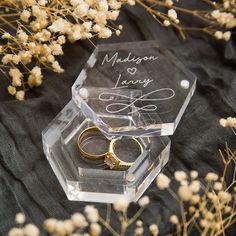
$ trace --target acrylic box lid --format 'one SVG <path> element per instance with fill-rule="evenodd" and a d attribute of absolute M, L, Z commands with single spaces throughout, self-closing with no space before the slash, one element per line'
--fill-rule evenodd
<path fill-rule="evenodd" d="M 194 92 L 196 84 L 196 77 L 168 50 L 160 47 L 156 41 L 144 41 L 142 42 L 135 42 L 112 44 L 98 45 L 92 54 L 72 87 L 72 97 L 74 101 L 88 119 L 89 117 L 93 123 L 100 128 L 107 137 L 122 136 L 140 136 L 171 135 L 173 134 Z"/>

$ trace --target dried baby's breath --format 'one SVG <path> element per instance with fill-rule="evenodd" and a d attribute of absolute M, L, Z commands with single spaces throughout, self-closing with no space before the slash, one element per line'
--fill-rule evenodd
<path fill-rule="evenodd" d="M 128 0 L 108 0 L 97 1 L 89 0 L 64 0 L 62 1 L 48 0 L 33 1 L 29 0 L 20 0 L 16 1 L 8 0 L 3 0 L 0 4 L 0 9 L 1 13 L 0 18 L 1 27 L 0 31 L 1 43 L 0 48 L 1 62 L 0 69 L 9 82 L 8 90 L 10 94 L 15 96 L 19 100 L 23 100 L 25 96 L 25 92 L 30 88 L 37 87 L 41 85 L 43 81 L 43 72 L 45 69 L 60 73 L 64 72 L 57 58 L 64 54 L 63 45 L 67 42 L 73 43 L 79 40 L 87 40 L 91 41 L 94 37 L 103 38 L 108 38 L 113 34 L 120 35 L 122 26 L 117 26 L 111 22 L 117 20 L 122 4 L 128 4 L 132 5 L 136 2 Z"/>
<path fill-rule="evenodd" d="M 99 236 L 100 235 L 102 230 L 100 225 L 97 223 L 92 223 L 90 226 L 90 232 L 91 236 Z"/>
<path fill-rule="evenodd" d="M 138 202 L 138 204 L 142 207 L 143 207 L 147 206 L 150 202 L 150 200 L 148 196 L 144 196 L 141 198 L 140 199 Z"/>
<path fill-rule="evenodd" d="M 219 40 L 229 41 L 231 37 L 231 32 L 229 31 L 236 26 L 236 7 L 235 0 L 223 0 L 215 2 L 210 0 L 202 1 L 202 4 L 205 5 L 206 10 L 198 9 L 190 9 L 181 4 L 181 0 L 179 1 L 165 0 L 136 0 L 136 3 L 145 9 L 153 16 L 155 20 L 165 27 L 172 26 L 178 30 L 183 39 L 187 38 L 186 37 L 185 31 L 197 31 L 206 33 L 214 37 Z M 202 25 L 198 26 L 197 22 L 195 26 L 182 25 L 180 19 L 179 21 L 178 16 L 184 14 L 190 15 L 193 19 L 195 18 L 199 20 L 195 22 L 202 21 Z"/>
<path fill-rule="evenodd" d="M 33 224 L 26 224 L 23 229 L 24 235 L 27 236 L 39 236 L 40 234 L 40 232 L 37 226 Z"/>
<path fill-rule="evenodd" d="M 135 5 L 135 3 L 147 10 L 159 23 L 165 27 L 171 26 L 178 30 L 183 38 L 186 39 L 185 31 L 201 31 L 210 35 L 219 40 L 229 41 L 231 37 L 231 31 L 236 25 L 236 7 L 235 0 L 222 0 L 217 2 L 209 1 L 202 1 L 209 5 L 206 10 L 188 9 L 179 4 L 180 1 L 164 0 L 104 0 L 100 1 L 88 0 L 65 0 L 61 1 L 51 0 L 19 0 L 15 1 L 9 0 L 3 0 L 0 4 L 0 24 L 1 22 L 0 36 L 2 40 L 0 47 L 1 63 L 0 70 L 9 82 L 8 91 L 19 100 L 23 100 L 28 89 L 40 86 L 43 81 L 43 73 L 33 76 L 31 72 L 34 67 L 39 67 L 42 71 L 51 70 L 57 73 L 63 73 L 64 71 L 59 62 L 58 57 L 63 55 L 63 45 L 67 42 L 73 43 L 79 40 L 89 40 L 92 44 L 92 39 L 96 37 L 105 39 L 110 37 L 113 33 L 119 36 L 123 27 L 121 24 L 117 26 L 112 22 L 117 20 L 121 8 L 123 4 Z M 202 20 L 205 26 L 196 27 L 182 26 L 178 17 L 183 13 Z"/>
<path fill-rule="evenodd" d="M 86 220 L 86 219 L 83 214 L 79 213 L 74 213 L 71 217 L 72 222 L 76 228 L 77 227 L 83 228 L 87 226 L 88 224 Z"/>
<path fill-rule="evenodd" d="M 187 176 L 185 172 L 183 171 L 176 171 L 174 174 L 176 180 L 180 182 L 186 180 Z"/>
<path fill-rule="evenodd" d="M 152 236 L 157 236 L 159 233 L 159 229 L 157 225 L 156 224 L 152 224 L 149 226 L 149 230 Z"/>
<path fill-rule="evenodd" d="M 87 205 L 85 208 L 85 213 L 87 217 L 90 222 L 94 223 L 98 222 L 99 218 L 99 213 L 97 208 L 91 205 Z"/>
<path fill-rule="evenodd" d="M 236 129 L 236 118 L 234 117 L 229 117 L 226 119 L 222 119 L 224 118 L 220 119 L 220 125 L 224 127 L 230 127 Z"/>
<path fill-rule="evenodd" d="M 128 205 L 129 207 L 129 202 L 124 198 L 120 198 L 119 200 L 114 203 L 114 209 L 118 211 L 124 212 L 127 211 Z"/>
<path fill-rule="evenodd" d="M 234 157 L 230 155 L 230 151 L 228 151 L 228 156 L 223 158 L 226 160 L 225 169 L 226 170 L 221 178 L 213 172 L 210 172 L 205 175 L 205 184 L 199 182 L 197 171 L 191 172 L 189 177 L 187 173 L 180 171 L 176 172 L 178 177 L 173 180 L 178 186 L 177 196 L 174 191 L 170 186 L 170 178 L 161 173 L 158 178 L 158 188 L 165 189 L 167 188 L 172 196 L 179 202 L 181 215 L 180 217 L 175 214 L 169 216 L 169 220 L 176 228 L 176 233 L 180 235 L 191 235 L 192 229 L 198 230 L 200 235 L 206 231 L 212 235 L 219 235 L 228 228 L 234 224 L 236 215 L 235 202 L 236 198 L 235 175 L 233 178 L 232 183 L 228 185 L 223 181 L 227 172 L 229 165 L 233 164 L 235 169 Z M 146 234 L 144 228 L 145 223 L 138 219 L 147 205 L 148 205 L 150 200 L 147 196 L 143 196 L 138 203 L 140 207 L 132 217 L 128 218 L 127 213 L 130 204 L 124 197 L 113 205 L 114 209 L 118 215 L 118 219 L 121 225 L 121 231 L 116 231 L 113 227 L 113 223 L 118 221 L 111 221 L 110 210 L 105 215 L 110 217 L 105 220 L 96 207 L 91 205 L 87 205 L 84 210 L 85 214 L 79 213 L 74 213 L 70 219 L 63 220 L 59 220 L 52 218 L 45 220 L 44 224 L 44 228 L 46 232 L 56 236 L 78 236 L 78 232 L 83 235 L 88 235 L 97 236 L 102 235 L 103 227 L 110 232 L 110 235 L 118 236 L 125 235 L 129 226 L 135 223 L 135 227 L 133 235 L 141 236 Z M 27 224 L 17 228 L 12 228 L 9 232 L 9 236 L 26 236 L 28 235 L 35 236 L 39 235 L 39 230 L 34 224 Z M 149 231 L 150 235 L 157 236 L 159 233 L 158 225 L 154 223 L 149 226 Z M 187 179 L 193 179 L 186 185 L 182 185 L 181 181 L 185 181 Z M 181 180 L 179 182 L 179 176 L 181 176 Z M 107 209 L 111 209 L 109 204 Z M 18 219 L 21 215 L 17 214 Z"/>
<path fill-rule="evenodd" d="M 26 218 L 24 214 L 20 212 L 21 213 L 17 213 L 15 219 L 16 223 L 19 224 L 24 224 L 26 219 Z"/>
<path fill-rule="evenodd" d="M 170 179 L 165 175 L 162 173 L 160 173 L 157 178 L 156 181 L 157 186 L 159 189 L 163 189 L 168 188 L 170 183 Z"/>
<path fill-rule="evenodd" d="M 178 217 L 175 215 L 171 215 L 170 220 L 171 223 L 174 224 L 178 224 L 179 222 Z"/>
<path fill-rule="evenodd" d="M 236 172 L 235 151 L 226 146 L 226 153 L 220 152 L 224 166 L 224 170 L 221 176 L 213 172 L 209 172 L 202 176 L 195 171 L 190 171 L 190 176 L 186 173 L 182 171 L 176 171 L 177 178 L 172 178 L 173 185 L 176 189 L 172 189 L 170 185 L 171 179 L 167 176 L 161 173 L 157 176 L 157 187 L 163 191 L 168 190 L 171 195 L 179 204 L 180 209 L 178 213 L 171 213 L 169 217 L 169 222 L 172 223 L 176 231 L 171 233 L 175 235 L 192 235 L 192 233 L 198 231 L 198 235 L 223 235 L 227 229 L 235 225 L 236 215 Z M 131 217 L 128 211 L 130 204 L 126 198 L 122 198 L 113 205 L 115 213 L 111 219 L 111 205 L 107 203 L 107 212 L 99 211 L 94 205 L 87 205 L 84 210 L 84 214 L 78 212 L 73 214 L 70 218 L 66 220 L 50 218 L 44 221 L 44 228 L 46 232 L 54 236 L 67 236 L 90 235 L 95 236 L 102 235 L 103 229 L 109 230 L 109 235 L 118 236 L 125 236 L 129 227 L 133 224 L 135 225 L 134 235 L 147 235 L 145 229 L 145 217 L 142 222 L 139 218 L 150 201 L 149 197 L 143 196 L 136 205 L 138 209 Z M 8 236 L 37 236 L 41 233 L 36 225 L 25 222 L 25 218 L 23 213 L 16 214 L 16 222 L 20 227 L 15 227 L 9 230 Z M 158 226 L 154 221 L 149 227 L 149 231 L 151 235 L 156 236 L 160 233 Z M 225 177 L 230 175 L 233 169 L 232 181 L 226 182 Z M 153 219 L 160 218 L 159 211 Z M 117 228 L 117 222 L 121 223 L 118 232 Z M 186 181 L 186 184 L 182 185 L 181 181 Z"/>
<path fill-rule="evenodd" d="M 57 220 L 54 218 L 50 218 L 44 221 L 44 229 L 47 231 L 45 232 L 52 233 L 55 231 L 56 227 Z"/>

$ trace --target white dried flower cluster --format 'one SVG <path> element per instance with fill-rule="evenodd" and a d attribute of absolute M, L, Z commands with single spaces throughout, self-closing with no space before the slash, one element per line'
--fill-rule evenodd
<path fill-rule="evenodd" d="M 173 6 L 174 2 L 171 0 L 165 0 L 165 6 L 169 8 L 170 8 L 167 13 L 167 17 L 166 15 L 165 17 L 162 24 L 163 26 L 167 27 L 174 24 L 179 24 L 179 21 L 176 10 L 171 8 Z"/>
<path fill-rule="evenodd" d="M 193 193 L 198 193 L 200 190 L 201 184 L 200 186 L 200 181 L 198 180 L 193 180 L 189 185 L 189 187 Z"/>
<path fill-rule="evenodd" d="M 150 202 L 150 200 L 148 196 L 142 196 L 144 197 L 140 198 L 138 202 L 139 206 L 144 207 L 146 207 Z"/>
<path fill-rule="evenodd" d="M 236 14 L 236 1 L 234 0 L 222 0 L 223 2 L 223 8 L 227 11 L 229 11 L 233 13 L 234 14 Z"/>
<path fill-rule="evenodd" d="M 168 20 L 164 20 L 163 23 L 164 26 L 167 27 L 171 25 L 170 21 Z"/>
<path fill-rule="evenodd" d="M 89 228 L 90 234 L 82 234 L 85 235 L 89 235 L 96 236 L 100 235 L 102 230 L 100 225 L 97 223 L 98 219 L 98 210 L 93 206 L 89 206 L 89 205 L 85 207 L 86 216 L 90 222 L 91 223 L 89 223 L 84 215 L 80 213 L 75 213 L 71 215 L 70 219 L 62 220 L 58 220 L 54 218 L 50 218 L 44 221 L 44 227 L 45 231 L 51 235 L 65 236 L 68 235 L 75 236 L 77 235 L 76 231 L 80 228 L 80 231 L 86 231 L 89 225 Z"/>
<path fill-rule="evenodd" d="M 185 172 L 181 171 L 177 171 L 173 174 L 175 179 L 179 185 L 177 192 L 177 196 L 172 189 L 170 192 L 175 198 L 178 196 L 180 201 L 180 206 L 183 210 L 183 207 L 188 207 L 188 209 L 185 208 L 182 214 L 182 218 L 184 214 L 189 214 L 190 221 L 186 221 L 180 222 L 179 218 L 175 215 L 171 215 L 169 219 L 170 222 L 175 225 L 177 230 L 180 229 L 180 225 L 186 226 L 187 229 L 189 224 L 190 227 L 194 226 L 188 223 L 193 219 L 203 230 L 205 229 L 210 232 L 214 235 L 221 232 L 220 230 L 225 227 L 224 221 L 227 221 L 231 214 L 235 215 L 234 203 L 236 199 L 235 193 L 236 191 L 236 186 L 232 189 L 235 179 L 233 181 L 229 186 L 231 187 L 231 192 L 229 192 L 229 189 L 224 182 L 224 177 L 220 178 L 216 173 L 212 172 L 207 173 L 205 177 L 205 186 L 203 186 L 197 178 L 198 176 L 198 172 L 194 170 L 190 172 L 190 179 Z M 181 183 L 184 181 L 184 184 Z"/>
<path fill-rule="evenodd" d="M 88 223 L 86 219 L 83 214 L 79 213 L 74 213 L 71 217 L 72 222 L 76 228 L 77 227 L 83 228 L 88 226 Z"/>
<path fill-rule="evenodd" d="M 176 180 L 177 181 L 181 184 L 180 185 L 178 189 L 178 194 L 179 198 L 183 201 L 189 201 L 193 204 L 197 204 L 200 200 L 200 196 L 198 194 L 199 190 L 200 192 L 201 186 L 200 181 L 196 179 L 198 175 L 198 172 L 196 171 L 191 171 L 190 174 L 190 180 L 187 179 L 189 179 L 187 174 L 183 171 L 175 171 L 174 176 Z"/>
<path fill-rule="evenodd" d="M 190 200 L 192 196 L 192 192 L 189 186 L 181 185 L 178 190 L 178 194 L 181 200 L 186 201 L 190 201 Z"/>
<path fill-rule="evenodd" d="M 159 229 L 157 225 L 156 224 L 152 224 L 149 226 L 149 230 L 152 236 L 157 236 L 159 233 Z"/>
<path fill-rule="evenodd" d="M 187 178 L 187 174 L 183 171 L 175 171 L 174 176 L 176 180 L 180 182 L 186 180 Z"/>
<path fill-rule="evenodd" d="M 196 179 L 198 176 L 198 172 L 194 170 L 192 170 L 191 172 L 190 170 L 190 175 L 191 179 Z"/>
<path fill-rule="evenodd" d="M 25 225 L 23 229 L 24 233 L 25 236 L 39 236 L 40 234 L 40 232 L 37 226 L 33 224 L 29 224 Z"/>
<path fill-rule="evenodd" d="M 170 20 L 177 24 L 179 23 L 179 19 L 178 18 L 177 13 L 174 9 L 170 9 L 170 11 L 169 9 L 167 14 Z"/>
<path fill-rule="evenodd" d="M 212 18 L 222 27 L 229 30 L 235 27 L 236 26 L 236 22 L 235 13 L 234 14 L 230 12 L 221 11 L 218 9 L 211 11 L 211 18 Z M 214 37 L 219 40 L 222 40 L 229 41 L 231 37 L 231 32 L 229 31 L 222 32 L 221 30 L 216 30 L 214 33 Z M 223 6 L 224 6 L 225 9 L 228 9 L 230 5 L 229 1 L 225 1 Z"/>
<path fill-rule="evenodd" d="M 214 34 L 215 38 L 219 40 L 224 39 L 222 40 L 229 41 L 231 37 L 231 32 L 229 31 L 224 32 L 220 31 L 216 31 Z"/>
<path fill-rule="evenodd" d="M 85 216 L 80 213 L 74 213 L 71 217 L 70 219 L 62 220 L 58 220 L 54 218 L 50 218 L 44 221 L 44 228 L 46 232 L 55 235 L 59 235 L 63 236 L 68 235 L 73 235 L 72 233 L 76 231 L 78 228 L 82 230 L 86 228 L 88 225 L 88 221 L 87 223 Z M 98 231 L 95 226 L 92 226 L 94 235 L 100 235 L 94 233 Z"/>
<path fill-rule="evenodd" d="M 11 229 L 8 234 L 8 236 L 38 236 L 40 235 L 40 231 L 36 225 L 32 224 L 26 224 L 24 227 L 20 228 L 16 228 L 16 227 Z"/>
<path fill-rule="evenodd" d="M 228 186 L 226 184 L 223 177 L 219 178 L 218 175 L 212 172 L 207 173 L 205 177 L 206 184 L 203 188 L 204 192 L 199 190 L 202 185 L 198 179 L 198 171 L 192 170 L 189 176 L 184 171 L 176 171 L 174 174 L 175 182 L 179 184 L 177 191 L 178 196 L 170 187 L 170 180 L 165 174 L 160 174 L 156 184 L 162 189 L 169 188 L 169 191 L 180 203 L 182 217 L 180 217 L 175 214 L 170 215 L 169 222 L 173 224 L 180 235 L 184 235 L 181 228 L 186 227 L 187 231 L 194 226 L 191 222 L 195 222 L 203 231 L 205 229 L 213 235 L 220 233 L 223 227 L 232 225 L 229 219 L 233 219 L 236 213 L 235 211 L 236 191 L 235 180 Z M 91 205 L 87 205 L 84 210 L 85 214 L 75 213 L 68 219 L 62 220 L 51 218 L 45 220 L 44 225 L 45 232 L 50 235 L 61 236 L 98 236 L 103 234 L 102 225 L 106 228 L 112 231 L 114 230 L 110 222 L 110 218 L 106 222 L 100 214 L 97 208 Z M 130 203 L 124 198 L 120 199 L 117 203 L 114 204 L 114 209 L 120 213 L 118 213 L 120 222 L 124 228 L 129 226 L 129 222 L 136 223 L 133 235 L 138 236 L 142 236 L 147 234 L 146 230 L 144 230 L 144 222 L 138 219 L 144 207 L 148 205 L 150 201 L 149 197 L 143 196 L 138 202 L 140 209 L 131 218 L 127 218 L 127 210 Z M 40 232 L 37 226 L 33 224 L 25 224 L 25 215 L 22 213 L 18 213 L 15 218 L 16 223 L 21 226 L 12 228 L 8 233 L 9 236 L 39 236 Z M 159 235 L 159 227 L 155 224 L 151 224 L 149 227 L 149 231 L 151 235 L 155 236 Z M 185 184 L 181 183 L 185 180 Z"/>
<path fill-rule="evenodd" d="M 43 80 L 41 69 L 48 69 L 58 73 L 65 72 L 55 57 L 63 55 L 63 45 L 68 40 L 73 43 L 78 40 L 89 39 L 95 37 L 104 38 L 108 38 L 114 33 L 119 36 L 122 25 L 115 28 L 109 25 L 109 21 L 114 21 L 118 18 L 122 4 L 128 4 L 132 5 L 136 2 L 132 0 L 104 0 L 100 1 L 88 0 L 67 0 L 53 4 L 46 0 L 19 0 L 11 7 L 16 9 L 16 12 L 20 14 L 20 19 L 22 23 L 16 29 L 15 35 L 11 33 L 1 30 L 0 36 L 5 42 L 0 49 L 0 54 L 2 54 L 1 62 L 6 67 L 10 66 L 9 74 L 11 83 L 8 90 L 11 95 L 15 95 L 17 99 L 22 100 L 24 99 L 26 87 L 33 88 L 41 85 Z M 36 64 L 34 68 L 31 67 Z"/>
<path fill-rule="evenodd" d="M 214 186 L 214 190 L 217 191 L 219 191 L 223 189 L 223 185 L 222 182 L 215 182 L 213 186 Z"/>
<path fill-rule="evenodd" d="M 157 176 L 156 183 L 157 187 L 162 190 L 168 188 L 170 183 L 170 179 L 165 175 L 162 173 L 161 173 Z"/>
<path fill-rule="evenodd" d="M 200 219 L 200 224 L 202 228 L 206 228 L 207 227 L 212 229 L 213 230 L 219 229 L 222 227 L 221 222 L 219 219 L 219 215 L 217 214 L 217 210 L 221 208 L 220 213 L 222 215 L 226 215 L 230 213 L 234 213 L 231 211 L 233 210 L 231 206 L 235 199 L 233 199 L 234 194 L 232 194 L 224 190 L 221 190 L 223 187 L 222 183 L 218 182 L 215 182 L 213 190 L 208 192 L 207 195 L 207 199 L 204 201 L 200 202 L 200 206 L 202 207 L 201 214 L 203 216 L 201 220 Z M 208 202 L 208 205 L 212 204 L 211 209 L 211 211 L 208 210 L 206 202 Z M 196 212 L 196 208 L 192 210 Z"/>
<path fill-rule="evenodd" d="M 170 219 L 169 220 L 171 223 L 177 225 L 179 222 L 179 220 L 177 216 L 175 215 L 171 215 Z"/>
<path fill-rule="evenodd" d="M 77 221 L 75 220 L 76 216 L 76 214 L 80 214 L 78 213 L 76 213 L 72 215 L 70 219 L 64 220 L 58 220 L 54 218 L 50 218 L 44 221 L 44 228 L 46 232 L 55 235 L 60 235 L 65 236 L 63 235 L 68 235 L 74 232 L 74 230 L 78 227 L 83 228 L 87 226 L 85 218 L 83 223 L 81 219 L 79 221 L 77 217 Z"/>
<path fill-rule="evenodd" d="M 228 127 L 235 128 L 236 130 L 236 118 L 234 117 L 228 117 L 227 119 L 223 119 L 223 118 L 219 121 L 221 126 L 224 127 Z"/>
<path fill-rule="evenodd" d="M 99 213 L 97 208 L 96 208 L 92 205 L 87 205 L 85 208 L 85 212 L 86 216 L 90 222 L 95 223 L 99 221 Z"/>
<path fill-rule="evenodd" d="M 21 213 L 17 213 L 15 217 L 15 222 L 18 224 L 24 224 L 26 220 L 26 218 L 24 214 L 20 212 Z"/>
<path fill-rule="evenodd" d="M 205 176 L 205 180 L 209 182 L 216 181 L 218 180 L 218 175 L 212 172 L 211 172 L 207 173 L 207 175 Z"/>
<path fill-rule="evenodd" d="M 191 179 L 189 181 L 188 179 L 188 175 L 183 171 L 175 171 L 174 176 L 175 179 L 180 185 L 177 192 L 180 199 L 184 201 L 190 201 L 194 204 L 196 204 L 199 202 L 200 198 L 198 194 L 197 194 L 200 190 L 201 184 L 200 186 L 200 181 L 196 180 L 196 179 L 198 175 L 197 171 L 191 171 L 190 174 Z M 156 183 L 158 188 L 163 190 L 164 189 L 169 188 L 170 183 L 170 179 L 165 175 L 161 173 L 157 178 Z"/>
<path fill-rule="evenodd" d="M 101 234 L 102 230 L 101 226 L 97 223 L 92 223 L 90 226 L 90 235 L 93 236 L 99 236 Z"/>
<path fill-rule="evenodd" d="M 40 235 L 40 231 L 36 225 L 29 223 L 30 224 L 25 224 L 26 220 L 26 218 L 24 214 L 20 212 L 18 213 L 17 213 L 15 217 L 15 222 L 21 227 L 17 228 L 15 227 L 10 230 L 8 234 L 10 236 L 38 236 Z"/>
<path fill-rule="evenodd" d="M 165 0 L 165 4 L 169 7 L 173 6 L 174 2 L 171 0 Z"/>
<path fill-rule="evenodd" d="M 121 198 L 113 204 L 114 209 L 117 211 L 123 212 L 127 211 L 127 210 L 129 206 L 129 202 L 124 198 Z"/>
<path fill-rule="evenodd" d="M 233 29 L 236 25 L 236 0 L 208 1 L 204 1 L 210 6 L 204 10 L 195 9 L 184 4 L 178 4 L 178 0 L 177 1 L 171 0 L 152 0 L 150 1 L 139 1 L 138 3 L 152 15 L 159 23 L 165 27 L 171 26 L 177 30 L 182 38 L 186 40 L 186 32 L 188 31 L 203 32 L 215 37 L 217 39 L 229 41 L 231 37 L 231 33 L 229 30 Z M 181 14 L 186 13 L 184 14 L 190 15 L 194 18 L 202 19 L 206 23 L 203 28 L 202 24 L 197 27 L 198 21 L 195 22 L 196 26 L 192 24 L 188 25 L 184 24 L 180 24 L 179 13 Z M 151 2 L 153 4 L 150 9 Z"/>
<path fill-rule="evenodd" d="M 8 236 L 23 236 L 24 234 L 23 230 L 21 228 L 17 228 L 16 227 L 12 228 L 8 233 Z"/>
<path fill-rule="evenodd" d="M 134 236 L 143 236 L 144 230 L 145 229 L 141 226 L 137 227 L 136 227 L 134 231 Z"/>
<path fill-rule="evenodd" d="M 235 27 L 236 25 L 236 20 L 235 16 L 231 13 L 225 12 L 221 12 L 221 11 L 217 9 L 217 10 L 212 11 L 211 13 L 211 17 L 215 19 L 220 25 L 225 26 L 226 29 L 231 29 Z"/>

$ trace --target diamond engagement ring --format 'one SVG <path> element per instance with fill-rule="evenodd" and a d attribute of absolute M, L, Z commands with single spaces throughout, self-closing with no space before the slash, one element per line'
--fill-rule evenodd
<path fill-rule="evenodd" d="M 104 159 L 105 164 L 111 169 L 126 169 L 130 167 L 131 167 L 134 162 L 129 162 L 121 160 L 116 153 L 116 148 L 117 142 L 121 141 L 118 139 L 112 139 L 109 144 L 108 151 L 104 153 L 98 154 L 93 154 L 86 151 L 81 147 L 81 144 L 85 136 L 86 136 L 90 133 L 99 132 L 101 131 L 95 126 L 91 126 L 83 130 L 80 134 L 77 140 L 77 144 L 80 152 L 82 156 L 90 160 L 93 160 Z M 141 154 L 143 151 L 143 147 L 141 143 L 136 138 L 132 138 L 132 139 L 140 150 Z"/>

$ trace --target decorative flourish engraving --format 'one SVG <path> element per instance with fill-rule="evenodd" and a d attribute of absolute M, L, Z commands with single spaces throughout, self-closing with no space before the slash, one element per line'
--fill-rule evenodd
<path fill-rule="evenodd" d="M 118 102 L 110 103 L 110 104 L 106 106 L 106 111 L 109 113 L 115 114 L 123 111 L 129 108 L 130 108 L 131 111 L 127 114 L 131 114 L 138 111 L 146 111 L 150 112 L 158 110 L 157 109 L 157 105 L 153 104 L 144 105 L 139 107 L 137 106 L 137 102 L 152 102 L 168 100 L 174 97 L 175 95 L 175 91 L 170 88 L 162 88 L 150 92 L 140 96 L 136 98 L 128 96 L 113 92 L 105 92 L 100 94 L 99 96 L 99 100 L 102 101 L 106 102 L 113 101 L 118 97 L 128 102 Z M 170 92 L 170 95 L 166 96 L 167 97 L 155 98 L 149 98 L 150 96 L 164 91 L 165 92 Z"/>

